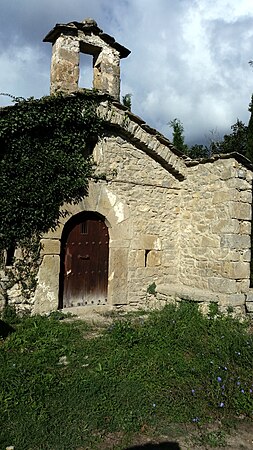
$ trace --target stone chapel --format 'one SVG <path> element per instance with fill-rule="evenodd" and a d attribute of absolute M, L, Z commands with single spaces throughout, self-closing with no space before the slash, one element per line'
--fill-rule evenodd
<path fill-rule="evenodd" d="M 51 95 L 58 92 L 73 95 L 79 90 L 79 70 L 80 52 L 93 56 L 93 85 L 101 99 L 96 113 L 108 123 L 108 132 L 96 144 L 93 153 L 98 172 L 106 174 L 103 180 L 89 182 L 89 195 L 76 205 L 64 205 L 69 214 L 62 219 L 57 229 L 44 235 L 42 241 L 42 255 L 36 291 L 29 304 L 17 292 L 17 286 L 10 289 L 8 294 L 11 301 L 21 308 L 26 306 L 34 313 L 44 313 L 58 309 L 90 306 L 107 309 L 120 308 L 131 309 L 145 307 L 148 297 L 159 303 L 171 298 L 195 300 L 205 305 L 212 301 L 216 302 L 223 308 L 231 306 L 239 313 L 253 313 L 253 293 L 250 284 L 252 192 L 253 165 L 239 153 L 217 155 L 208 159 L 192 160 L 174 148 L 170 141 L 131 112 L 120 101 L 120 60 L 127 57 L 130 51 L 101 30 L 93 19 L 87 19 L 82 22 L 73 22 L 66 24 L 57 24 L 43 40 L 52 43 L 51 83 Z"/>

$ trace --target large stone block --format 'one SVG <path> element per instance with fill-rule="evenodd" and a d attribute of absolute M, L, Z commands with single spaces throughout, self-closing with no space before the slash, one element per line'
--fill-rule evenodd
<path fill-rule="evenodd" d="M 250 274 L 250 264 L 246 262 L 230 262 L 226 261 L 223 263 L 222 270 L 223 268 L 222 273 L 225 277 L 236 279 L 244 279 L 249 278 Z"/>
<path fill-rule="evenodd" d="M 203 236 L 201 240 L 201 247 L 204 248 L 212 247 L 213 248 L 219 248 L 220 246 L 220 241 L 219 236 Z"/>
<path fill-rule="evenodd" d="M 247 203 L 237 202 L 230 202 L 229 207 L 231 218 L 234 218 L 242 220 L 251 220 L 252 214 L 252 208 L 251 204 Z"/>
<path fill-rule="evenodd" d="M 245 305 L 246 295 L 242 293 L 239 293 L 235 294 L 229 294 L 225 295 L 221 294 L 219 297 L 219 303 L 224 306 L 230 306 L 235 307 Z"/>
<path fill-rule="evenodd" d="M 240 293 L 247 293 L 249 291 L 250 283 L 250 279 L 248 278 L 249 279 L 236 280 L 237 292 Z"/>
<path fill-rule="evenodd" d="M 246 311 L 249 313 L 253 313 L 253 302 L 246 302 Z"/>
<path fill-rule="evenodd" d="M 144 268 L 145 266 L 145 250 L 130 250 L 129 253 L 128 262 L 130 271 L 131 270 L 137 268 Z"/>
<path fill-rule="evenodd" d="M 251 190 L 247 191 L 241 191 L 240 194 L 240 201 L 243 202 L 251 204 L 252 202 L 252 194 Z"/>
<path fill-rule="evenodd" d="M 213 193 L 213 196 L 212 203 L 215 205 L 219 203 L 225 203 L 232 200 L 239 200 L 239 198 L 240 194 L 238 190 L 234 189 L 229 189 L 231 190 L 225 190 L 223 191 L 221 190 Z"/>
<path fill-rule="evenodd" d="M 58 307 L 59 297 L 58 299 L 59 291 L 59 284 L 60 262 L 60 257 L 57 255 L 44 255 L 38 274 L 38 282 L 34 298 L 34 308 L 33 312 L 36 314 L 41 314 L 50 311 L 56 310 Z"/>
<path fill-rule="evenodd" d="M 133 224 L 131 218 L 130 220 L 126 220 L 123 222 L 115 224 L 111 227 L 109 229 L 110 240 L 115 241 L 121 241 L 128 242 L 127 246 L 129 246 L 129 243 L 133 236 Z"/>
<path fill-rule="evenodd" d="M 225 233 L 233 233 L 235 234 L 239 233 L 240 229 L 240 224 L 239 220 L 235 219 L 230 219 L 230 220 L 222 218 L 220 220 L 214 221 L 210 224 L 212 232 L 217 234 L 219 235 Z"/>
<path fill-rule="evenodd" d="M 221 247 L 227 247 L 233 249 L 246 249 L 250 248 L 251 244 L 250 236 L 246 235 L 228 234 L 224 236 L 221 236 Z"/>
<path fill-rule="evenodd" d="M 137 238 L 133 239 L 132 244 L 132 248 L 135 249 L 154 250 L 161 250 L 161 239 L 156 235 L 139 235 Z"/>
<path fill-rule="evenodd" d="M 130 246 L 131 241 L 126 239 L 121 239 L 123 240 L 117 239 L 110 239 L 110 248 L 114 249 L 117 248 L 129 248 Z"/>
<path fill-rule="evenodd" d="M 42 250 L 42 255 L 58 254 L 59 256 L 60 252 L 60 240 L 58 239 L 43 239 L 41 240 Z"/>
<path fill-rule="evenodd" d="M 148 252 L 146 256 L 146 265 L 147 267 L 151 267 L 160 266 L 161 264 L 161 253 L 160 251 L 152 250 Z"/>
<path fill-rule="evenodd" d="M 243 261 L 248 262 L 252 261 L 251 260 L 251 250 L 247 250 L 245 251 L 244 251 L 242 255 L 243 257 Z"/>
<path fill-rule="evenodd" d="M 208 286 L 211 291 L 219 293 L 229 293 L 227 294 L 237 293 L 237 290 L 236 281 L 234 280 L 215 277 L 214 278 L 210 278 L 208 281 Z"/>
<path fill-rule="evenodd" d="M 246 190 L 252 189 L 251 188 L 251 184 L 247 181 L 243 179 L 236 178 L 232 178 L 227 181 L 227 187 L 230 188 L 237 189 L 241 191 Z"/>
<path fill-rule="evenodd" d="M 109 304 L 127 304 L 128 282 L 127 284 L 128 276 L 128 249 L 122 248 L 114 249 L 114 248 L 110 250 L 109 261 L 109 269 L 108 298 Z"/>
<path fill-rule="evenodd" d="M 246 301 L 248 302 L 252 302 L 253 304 L 253 290 L 251 289 L 246 295 Z"/>

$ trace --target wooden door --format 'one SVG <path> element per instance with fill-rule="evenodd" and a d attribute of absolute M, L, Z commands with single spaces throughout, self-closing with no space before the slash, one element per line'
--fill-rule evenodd
<path fill-rule="evenodd" d="M 93 304 L 105 304 L 107 300 L 108 272 L 109 240 L 108 229 L 102 218 L 98 217 L 94 214 L 88 215 L 78 215 L 72 222 L 65 239 L 63 259 L 64 280 L 63 295 L 63 307 L 77 306 Z"/>

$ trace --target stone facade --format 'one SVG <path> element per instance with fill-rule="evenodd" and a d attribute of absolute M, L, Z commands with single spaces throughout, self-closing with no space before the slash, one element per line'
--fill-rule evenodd
<path fill-rule="evenodd" d="M 191 299 L 206 305 L 213 300 L 225 309 L 230 305 L 239 313 L 253 313 L 253 296 L 250 286 L 252 188 L 253 168 L 249 161 L 237 154 L 216 156 L 207 160 L 193 161 L 177 151 L 167 139 L 116 101 L 119 97 L 119 58 L 125 56 L 128 51 L 102 32 L 93 20 L 56 26 L 44 40 L 53 42 L 53 51 L 51 75 L 51 91 L 75 92 L 78 88 L 78 60 L 81 49 L 94 54 L 94 86 L 104 93 L 113 96 L 111 101 L 102 96 L 97 112 L 107 123 L 107 133 L 95 146 L 93 156 L 97 166 L 97 178 L 90 181 L 89 195 L 76 205 L 63 205 L 68 214 L 62 220 L 58 228 L 44 236 L 42 242 L 42 260 L 38 274 L 38 285 L 34 296 L 28 305 L 33 313 L 44 313 L 58 308 L 61 289 L 62 239 L 63 231 L 70 218 L 84 211 L 97 213 L 104 219 L 109 231 L 108 308 L 120 307 L 132 309 L 149 305 L 151 298 L 161 304 L 168 299 Z M 155 297 L 146 292 L 154 282 L 156 287 Z M 101 73 L 97 73 L 98 60 Z"/>
<path fill-rule="evenodd" d="M 160 300 L 165 296 L 187 298 L 206 303 L 215 301 L 224 307 L 231 306 L 244 313 L 247 299 L 247 310 L 251 312 L 253 301 L 250 292 L 251 204 L 252 171 L 244 166 L 239 155 L 234 155 L 211 159 L 205 162 L 193 162 L 174 153 L 172 145 L 158 135 L 151 134 L 144 123 L 138 123 L 140 119 L 120 107 L 102 102 L 98 113 L 108 120 L 108 135 L 98 142 L 94 150 L 94 159 L 97 164 L 97 172 L 106 175 L 106 180 L 90 182 L 89 196 L 78 205 L 67 206 L 70 214 L 55 233 L 50 233 L 43 241 L 45 255 L 39 274 L 39 283 L 35 298 L 35 312 L 41 312 L 58 307 L 58 279 L 60 259 L 60 242 L 62 230 L 69 217 L 82 211 L 94 211 L 104 216 L 109 227 L 110 240 L 108 297 L 110 305 L 119 305 L 132 308 L 146 306 L 148 286 L 155 282 Z M 116 134 L 110 130 L 110 123 L 114 127 L 116 122 L 119 127 Z"/>

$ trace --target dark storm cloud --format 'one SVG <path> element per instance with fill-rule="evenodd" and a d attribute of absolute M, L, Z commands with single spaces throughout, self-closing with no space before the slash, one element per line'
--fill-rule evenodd
<path fill-rule="evenodd" d="M 42 39 L 56 23 L 65 23 L 75 20 L 80 21 L 87 17 L 93 17 L 104 31 L 114 36 L 116 40 L 130 49 L 133 53 L 121 63 L 122 94 L 132 93 L 133 111 L 144 118 L 151 125 L 170 136 L 169 121 L 177 117 L 183 122 L 187 141 L 203 141 L 210 130 L 217 129 L 220 136 L 230 130 L 230 126 L 238 117 L 245 122 L 249 119 L 247 110 L 253 88 L 253 73 L 247 62 L 253 58 L 253 19 L 252 0 L 212 0 L 136 0 L 71 0 L 1 0 L 0 33 L 0 92 L 8 92 L 14 95 L 27 97 L 32 96 L 38 97 L 49 93 L 49 84 L 51 45 L 47 43 L 42 43 Z M 6 104 L 6 98 L 0 96 L 0 105 Z"/>

